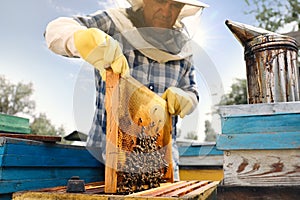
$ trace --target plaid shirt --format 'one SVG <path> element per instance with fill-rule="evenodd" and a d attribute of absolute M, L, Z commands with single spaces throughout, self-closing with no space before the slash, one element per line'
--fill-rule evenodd
<path fill-rule="evenodd" d="M 84 16 L 77 16 L 73 18 L 83 25 L 89 28 L 93 27 L 98 28 L 105 32 L 119 41 L 123 48 L 123 52 L 129 64 L 131 77 L 133 77 L 159 95 L 162 95 L 167 88 L 174 86 L 182 89 L 186 91 L 190 91 L 198 95 L 196 87 L 194 66 L 192 64 L 192 57 L 187 57 L 186 59 L 174 61 L 170 61 L 162 64 L 147 57 L 130 45 L 124 38 L 120 37 L 120 32 L 111 19 L 105 11 L 101 11 L 92 15 Z M 106 128 L 106 116 L 104 104 L 105 92 L 105 83 L 102 79 L 97 70 L 95 70 L 95 81 L 97 93 L 96 105 L 96 109 L 91 130 L 88 137 L 87 145 L 90 146 L 104 147 Z M 172 135 L 174 141 L 176 137 L 176 130 L 177 116 L 173 116 L 173 120 Z"/>

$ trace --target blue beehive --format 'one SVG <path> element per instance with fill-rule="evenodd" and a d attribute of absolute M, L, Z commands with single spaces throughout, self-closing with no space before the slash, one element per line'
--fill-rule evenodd
<path fill-rule="evenodd" d="M 205 142 L 205 143 L 177 141 L 179 152 L 179 166 L 180 180 L 212 180 L 219 181 L 223 179 L 223 152 L 217 149 L 216 148 L 216 142 Z"/>
<path fill-rule="evenodd" d="M 224 151 L 224 161 L 223 165 L 224 173 L 224 185 L 251 186 L 287 186 L 300 185 L 300 117 L 300 102 L 284 102 L 286 103 L 257 104 L 226 106 L 220 108 L 221 121 L 222 127 L 222 133 L 217 140 L 217 148 Z"/>
<path fill-rule="evenodd" d="M 91 182 L 104 181 L 104 166 L 94 157 L 90 153 L 85 147 L 41 142 L 23 139 L 19 139 L 6 137 L 0 137 L 0 199 L 11 199 L 13 193 L 19 191 L 38 189 L 59 186 L 66 186 L 69 179 L 73 176 L 78 176 L 87 183 Z"/>

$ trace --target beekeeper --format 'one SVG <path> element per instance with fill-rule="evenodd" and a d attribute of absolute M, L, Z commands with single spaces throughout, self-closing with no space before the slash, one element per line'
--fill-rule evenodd
<path fill-rule="evenodd" d="M 90 63 L 95 67 L 96 90 L 96 109 L 91 129 L 88 136 L 87 146 L 96 146 L 105 149 L 106 118 L 104 105 L 105 89 L 105 69 L 111 67 L 114 73 L 120 74 L 124 76 L 130 75 L 153 91 L 164 98 L 167 102 L 169 113 L 173 115 L 172 140 L 173 147 L 172 151 L 174 171 L 174 181 L 179 180 L 179 171 L 178 166 L 179 156 L 176 144 L 176 124 L 178 120 L 178 115 L 182 118 L 193 111 L 197 105 L 199 97 L 196 85 L 195 70 L 193 63 L 191 48 L 189 48 L 189 38 L 184 33 L 185 27 L 181 20 L 185 17 L 192 16 L 201 11 L 207 5 L 196 0 L 128 0 L 132 7 L 126 8 L 109 9 L 104 11 L 98 11 L 88 16 L 60 17 L 50 22 L 46 27 L 45 38 L 49 49 L 58 54 L 70 57 L 80 57 Z M 105 152 L 103 156 L 105 159 Z"/>

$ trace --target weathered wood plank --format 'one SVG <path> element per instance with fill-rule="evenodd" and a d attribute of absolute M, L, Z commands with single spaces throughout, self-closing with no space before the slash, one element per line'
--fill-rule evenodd
<path fill-rule="evenodd" d="M 182 196 L 192 191 L 191 188 L 193 188 L 193 186 L 197 186 L 195 187 L 198 188 L 204 185 L 208 184 L 208 181 L 198 181 L 193 180 L 189 181 L 182 181 L 170 184 L 165 184 L 158 188 L 156 188 L 140 192 L 129 195 L 127 196 L 134 197 L 159 197 L 167 197 Z"/>
<path fill-rule="evenodd" d="M 66 186 L 69 179 L 70 178 L 49 178 L 47 179 L 42 179 L 22 180 L 20 180 L 0 181 L 0 185 L 1 191 L 2 194 L 6 194 L 20 191 L 29 190 L 33 190 L 45 188 L 60 186 Z M 85 180 L 87 183 L 92 182 L 101 181 L 99 177 L 85 177 Z"/>
<path fill-rule="evenodd" d="M 189 185 L 183 188 L 178 188 L 178 189 L 173 191 L 169 193 L 164 194 L 161 196 L 170 197 L 179 197 L 184 195 L 188 193 L 192 193 L 201 187 L 202 187 L 208 184 L 208 181 L 202 181 L 192 184 Z M 197 195 L 199 193 L 197 192 L 196 192 Z M 200 193 L 201 193 L 203 192 L 198 192 Z"/>
<path fill-rule="evenodd" d="M 23 133 L 30 133 L 31 131 L 30 127 L 29 126 L 29 119 L 20 117 L 3 114 L 0 113 L 0 132 L 6 132 Z"/>
<path fill-rule="evenodd" d="M 10 126 L 4 125 L 0 125 L 0 128 L 1 132 L 17 133 L 22 134 L 20 133 L 25 134 L 27 134 L 31 133 L 31 129 L 29 128 L 20 127 Z"/>
<path fill-rule="evenodd" d="M 282 114 L 264 115 L 249 115 L 226 117 L 221 119 L 222 127 L 222 134 L 235 134 L 258 133 L 267 133 L 290 132 L 295 132 L 300 130 L 300 113 L 280 113 Z"/>
<path fill-rule="evenodd" d="M 73 148 L 76 146 L 69 146 L 69 148 L 65 146 L 49 144 L 41 145 L 30 145 L 30 143 L 29 142 L 26 146 L 26 143 L 20 143 L 18 144 L 7 144 L 6 146 L 6 150 L 5 154 L 10 155 L 24 155 L 37 156 L 44 155 L 53 154 L 57 156 L 70 157 L 68 156 L 72 157 L 77 154 L 75 153 L 77 152 L 81 154 L 86 154 L 87 157 L 90 153 L 85 147 L 81 146 L 77 146 L 77 148 Z"/>
<path fill-rule="evenodd" d="M 183 184 L 175 185 L 177 186 L 172 185 L 164 189 L 166 190 L 162 191 L 161 191 L 158 193 L 153 194 L 152 196 L 163 197 L 172 197 L 173 192 L 175 192 L 176 191 L 194 184 L 198 182 L 197 181 L 193 181 L 195 180 L 189 182 L 185 181 L 181 183 Z"/>
<path fill-rule="evenodd" d="M 217 148 L 223 150 L 259 150 L 257 149 L 265 150 L 296 149 L 300 149 L 300 132 L 281 132 L 277 133 L 262 133 L 240 134 L 222 134 L 218 136 L 217 141 Z"/>
<path fill-rule="evenodd" d="M 194 190 L 187 195 L 185 196 L 188 198 L 193 196 L 197 194 L 200 194 L 209 189 L 215 189 L 219 183 L 219 181 L 214 181 L 207 184 L 204 184 L 204 187 L 201 187 L 195 190 Z"/>
<path fill-rule="evenodd" d="M 45 199 L 66 200 L 72 199 L 81 200 L 127 200 L 149 200 L 149 198 L 147 197 L 128 197 L 120 195 L 113 195 L 93 194 L 89 195 L 89 194 L 68 193 L 49 193 L 43 192 L 45 193 L 39 192 L 27 192 L 23 193 L 17 193 L 13 195 L 13 200 L 22 200 L 26 199 L 35 200 Z M 169 197 L 165 197 L 165 198 L 160 197 L 159 200 L 170 200 L 170 198 Z M 152 199 L 156 197 L 151 198 Z"/>
<path fill-rule="evenodd" d="M 181 156 L 208 156 L 223 155 L 223 153 L 222 151 L 217 149 L 216 146 L 217 145 L 195 145 L 191 146 L 179 146 L 178 148 L 180 157 Z"/>
<path fill-rule="evenodd" d="M 26 166 L 52 166 L 85 167 L 99 167 L 102 165 L 85 147 L 81 146 L 64 145 L 58 144 L 53 144 L 35 141 L 14 138 L 10 138 L 0 137 L 0 162 L 1 162 L 0 166 L 4 167 L 15 166 L 21 167 Z"/>
<path fill-rule="evenodd" d="M 0 170 L 0 182 L 2 181 L 21 180 L 19 181 L 30 180 L 38 180 L 45 179 L 64 178 L 68 179 L 73 176 L 77 175 L 84 178 L 87 177 L 104 177 L 104 168 L 92 167 L 38 167 L 40 168 L 34 167 L 1 167 Z"/>
<path fill-rule="evenodd" d="M 94 157 L 91 154 L 85 147 L 79 146 L 72 146 L 49 144 L 38 142 L 28 142 L 23 140 L 17 139 L 10 139 L 6 140 L 2 140 L 0 148 L 0 166 L 4 167 L 15 166 L 21 167 L 28 166 L 37 166 L 35 167 L 44 166 L 49 167 L 53 166 L 84 167 L 100 167 L 102 164 Z"/>
<path fill-rule="evenodd" d="M 180 182 L 170 183 L 163 183 L 160 187 L 156 188 L 154 188 L 147 190 L 127 195 L 127 196 L 131 197 L 136 196 L 147 196 L 149 197 L 154 196 L 158 196 L 166 192 L 167 191 L 173 190 L 174 188 L 178 188 L 183 186 L 186 185 L 187 182 L 185 181 L 178 181 Z"/>
<path fill-rule="evenodd" d="M 59 142 L 61 141 L 61 137 L 59 136 L 44 136 L 38 135 L 26 134 L 22 134 L 6 133 L 1 133 L 0 131 L 0 137 L 4 137 L 17 138 L 31 140 L 33 140 L 45 142 Z"/>
<path fill-rule="evenodd" d="M 49 147 L 50 147 L 54 149 L 86 149 L 86 147 L 82 146 L 71 145 L 59 144 L 45 143 L 40 141 L 30 140 L 20 138 L 4 137 L 0 137 L 0 146 L 6 145 L 8 144 L 21 145 L 29 147 L 27 148 L 32 148 L 32 146 Z"/>
<path fill-rule="evenodd" d="M 31 156 L 29 155 L 0 155 L 0 166 L 5 167 L 15 166 L 24 167 L 62 167 L 66 166 L 73 167 L 90 167 L 88 166 L 94 167 L 96 166 L 101 167 L 102 164 L 93 157 L 91 155 L 85 154 L 89 157 L 85 158 L 81 156 L 78 157 L 74 156 L 70 158 L 66 156 L 56 156 L 52 154 L 52 155 Z M 77 155 L 79 154 L 74 154 Z"/>
<path fill-rule="evenodd" d="M 0 155 L 2 162 L 1 166 L 7 167 L 12 166 L 27 167 L 25 166 L 46 167 L 54 167 L 56 166 L 61 167 L 65 166 L 74 167 L 93 167 L 97 166 L 98 167 L 102 166 L 102 164 L 92 156 L 87 153 L 87 157 L 85 158 L 82 156 L 75 157 L 77 156 L 71 157 L 64 156 L 58 157 L 54 155 L 31 156 L 29 155 Z M 80 152 L 76 152 L 79 153 L 80 156 Z"/>
<path fill-rule="evenodd" d="M 238 105 L 220 106 L 219 108 L 219 112 L 221 116 L 221 117 L 225 118 L 226 117 L 238 116 L 247 115 L 272 115 L 278 113 L 278 114 L 283 113 L 300 113 L 300 102 L 279 102 L 277 103 L 270 103 L 250 104 Z"/>
<path fill-rule="evenodd" d="M 224 185 L 233 186 L 293 186 L 300 185 L 300 150 L 299 149 L 295 150 L 266 150 L 224 151 L 224 163 L 223 167 L 224 171 Z"/>
<path fill-rule="evenodd" d="M 105 183 L 104 181 L 101 181 L 97 182 L 85 183 L 85 187 L 86 191 L 85 193 L 91 194 L 95 194 L 104 193 L 104 189 Z M 66 192 L 67 188 L 67 184 L 66 186 L 61 186 L 49 188 L 38 189 L 39 192 Z"/>
<path fill-rule="evenodd" d="M 179 165 L 182 166 L 197 166 L 201 167 L 206 166 L 222 166 L 223 164 L 223 153 L 222 155 L 208 156 L 180 156 L 179 159 Z"/>

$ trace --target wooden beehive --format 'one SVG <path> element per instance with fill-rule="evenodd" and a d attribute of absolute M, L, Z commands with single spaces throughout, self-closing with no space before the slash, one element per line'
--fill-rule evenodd
<path fill-rule="evenodd" d="M 179 158 L 179 168 L 180 180 L 212 180 L 219 181 L 223 179 L 223 151 L 216 149 L 216 143 L 214 142 L 196 143 L 198 142 L 189 142 L 183 141 L 181 142 L 177 140 L 176 142 L 178 147 L 180 157 Z"/>
<path fill-rule="evenodd" d="M 0 113 L 0 132 L 11 133 L 16 133 L 27 134 L 31 132 L 31 130 L 29 124 L 29 119 L 20 117 L 14 116 L 9 115 Z"/>
<path fill-rule="evenodd" d="M 104 167 L 84 146 L 78 146 L 59 144 L 54 143 L 60 137 L 50 136 L 43 136 L 24 134 L 0 134 L 0 200 L 11 200 L 14 192 L 61 186 L 65 186 L 70 178 L 73 176 L 78 176 L 87 183 L 105 180 L 104 179 Z"/>
<path fill-rule="evenodd" d="M 224 151 L 224 161 L 223 165 L 224 173 L 224 185 L 231 186 L 300 186 L 300 173 L 299 169 L 300 163 L 300 108 L 300 102 L 283 102 L 285 103 L 261 104 L 226 106 L 220 108 L 221 112 L 222 132 L 217 141 L 217 148 Z"/>
<path fill-rule="evenodd" d="M 142 183 L 141 184 L 145 186 L 137 185 L 137 182 L 153 175 L 159 173 L 163 176 L 160 181 L 173 182 L 171 132 L 172 122 L 166 106 L 166 101 L 133 78 L 129 77 L 124 78 L 107 70 L 106 79 L 106 97 L 105 102 L 107 117 L 106 148 L 105 188 L 105 193 L 117 193 L 120 189 L 120 184 L 127 182 L 124 177 L 132 176 L 135 181 L 126 186 L 132 192 L 137 191 L 141 188 L 146 189 L 156 186 Z M 152 140 L 152 150 L 146 150 L 142 153 L 136 151 L 140 146 L 141 140 L 144 144 Z M 147 171 L 147 168 L 155 165 L 156 169 L 152 168 Z M 137 158 L 144 161 L 136 161 Z M 132 162 L 128 161 L 134 159 Z"/>

